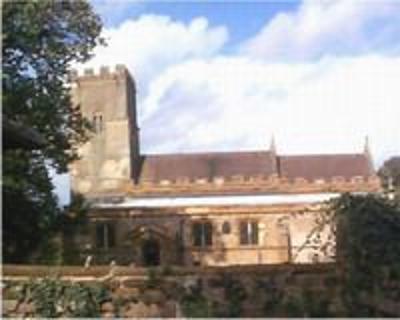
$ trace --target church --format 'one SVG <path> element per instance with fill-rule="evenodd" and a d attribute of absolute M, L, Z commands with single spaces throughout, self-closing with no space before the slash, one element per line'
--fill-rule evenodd
<path fill-rule="evenodd" d="M 102 66 L 98 72 L 88 68 L 81 76 L 76 72 L 71 73 L 71 86 L 73 103 L 80 106 L 82 114 L 91 121 L 94 129 L 88 142 L 79 147 L 80 159 L 73 163 L 70 168 L 72 191 L 83 195 L 91 202 L 88 227 L 73 238 L 80 248 L 78 254 L 82 257 L 92 256 L 95 264 L 106 264 L 112 261 L 122 265 L 153 266 L 159 265 L 218 266 L 253 264 L 308 263 L 334 260 L 334 254 L 322 255 L 317 245 L 307 240 L 316 228 L 326 209 L 326 202 L 345 192 L 361 193 L 380 192 L 381 185 L 374 169 L 367 141 L 362 151 L 350 154 L 287 155 L 278 153 L 273 139 L 268 150 L 255 151 L 164 154 L 143 154 L 140 149 L 140 132 L 137 119 L 135 82 L 126 67 L 119 65 L 113 70 Z M 330 230 L 322 232 L 323 237 L 329 238 Z"/>

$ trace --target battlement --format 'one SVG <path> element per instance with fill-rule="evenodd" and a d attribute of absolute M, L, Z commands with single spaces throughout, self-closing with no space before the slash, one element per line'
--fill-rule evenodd
<path fill-rule="evenodd" d="M 105 66 L 101 66 L 97 69 L 91 68 L 87 68 L 80 70 L 75 69 L 71 70 L 69 74 L 69 78 L 71 82 L 83 81 L 104 80 L 114 79 L 120 77 L 128 77 L 133 83 L 133 79 L 129 71 L 126 66 L 121 64 L 118 64 L 113 67 Z"/>
<path fill-rule="evenodd" d="M 308 180 L 302 177 L 291 179 L 274 174 L 267 176 L 251 176 L 237 175 L 230 177 L 216 177 L 212 179 L 202 178 L 191 179 L 187 177 L 183 177 L 173 180 L 163 180 L 154 182 L 150 181 L 141 181 L 138 185 L 130 184 L 123 192 L 134 195 L 157 194 L 210 194 L 251 193 L 280 193 L 284 194 L 303 193 L 326 192 L 378 192 L 382 191 L 381 182 L 379 176 L 373 175 L 368 177 L 358 176 L 348 178 L 339 176 L 328 179 L 324 179 L 320 178 L 312 180 Z"/>
<path fill-rule="evenodd" d="M 260 175 L 254 176 L 236 175 L 229 177 L 215 177 L 211 180 L 205 177 L 194 178 L 186 177 L 182 177 L 172 180 L 164 179 L 156 182 L 146 181 L 142 181 L 141 185 L 174 185 L 178 186 L 182 184 L 189 185 L 202 185 L 206 184 L 211 185 L 223 185 L 246 184 L 269 185 L 284 184 L 303 185 L 307 184 L 320 185 L 324 185 L 343 184 L 341 183 L 356 185 L 362 185 L 366 183 L 379 182 L 379 177 L 373 175 L 369 177 L 357 176 L 349 178 L 341 176 L 335 176 L 329 179 L 319 178 L 311 180 L 301 177 L 297 177 L 293 179 L 289 179 L 284 176 L 279 176 L 275 173 L 270 175 Z"/>

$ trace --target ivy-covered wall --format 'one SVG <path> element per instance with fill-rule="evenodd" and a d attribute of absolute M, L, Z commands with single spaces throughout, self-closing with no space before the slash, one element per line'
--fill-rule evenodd
<path fill-rule="evenodd" d="M 243 266 L 220 268 L 176 268 L 166 267 L 150 269 L 127 267 L 66 267 L 4 266 L 2 283 L 3 317 L 172 317 L 341 317 L 345 317 L 357 314 L 347 303 L 348 290 L 343 279 L 343 268 L 336 264 L 288 265 Z M 377 300 L 370 294 L 358 300 L 359 312 L 381 316 L 400 316 L 400 310 L 397 298 L 391 299 L 383 298 Z M 390 282 L 388 290 L 395 285 L 398 289 L 398 282 Z"/>
<path fill-rule="evenodd" d="M 334 265 L 317 265 L 295 266 L 291 265 L 220 268 L 170 268 L 146 269 L 122 267 L 92 267 L 87 269 L 76 267 L 22 267 L 12 268 L 6 266 L 3 281 L 3 317 L 179 317 L 183 316 L 194 317 L 257 317 L 286 316 L 328 316 L 341 315 L 341 309 Z M 45 273 L 53 276 L 42 277 Z"/>

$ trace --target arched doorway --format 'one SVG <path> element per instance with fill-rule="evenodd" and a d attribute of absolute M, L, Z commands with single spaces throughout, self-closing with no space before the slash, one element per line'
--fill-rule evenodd
<path fill-rule="evenodd" d="M 154 238 L 150 238 L 143 241 L 141 248 L 142 252 L 142 261 L 144 266 L 156 266 L 160 264 L 160 246 L 159 242 L 155 239 Z"/>

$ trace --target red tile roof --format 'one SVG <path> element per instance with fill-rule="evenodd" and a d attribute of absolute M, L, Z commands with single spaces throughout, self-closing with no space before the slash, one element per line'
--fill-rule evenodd
<path fill-rule="evenodd" d="M 276 156 L 273 152 L 263 151 L 253 151 L 251 152 L 226 152 L 148 155 L 143 157 L 142 169 L 140 176 L 140 181 L 158 182 L 162 180 L 173 180 L 187 178 L 191 180 L 198 179 L 206 179 L 211 180 L 215 177 L 229 178 L 233 176 L 240 175 L 247 177 L 263 175 L 267 177 L 275 173 L 282 177 L 290 179 L 303 178 L 312 181 L 316 179 L 330 179 L 334 177 L 343 177 L 347 179 L 358 176 L 367 177 L 375 174 L 367 155 L 363 154 L 306 155 L 286 156 Z"/>
<path fill-rule="evenodd" d="M 225 152 L 180 154 L 148 155 L 144 157 L 140 179 L 150 181 L 173 180 L 181 178 L 197 179 L 201 178 L 205 178 L 210 180 L 214 177 L 223 177 L 228 178 L 236 175 L 251 176 L 263 175 L 268 176 L 276 172 L 274 155 L 270 152 L 261 151 L 257 152 Z"/>
<path fill-rule="evenodd" d="M 299 177 L 312 181 L 315 179 L 329 179 L 340 176 L 347 179 L 353 177 L 359 176 L 366 177 L 373 175 L 374 173 L 373 169 L 367 156 L 363 154 L 336 154 L 334 155 L 308 155 L 286 156 L 279 156 L 278 161 L 279 172 L 282 177 L 286 177 L 292 179 Z"/>

